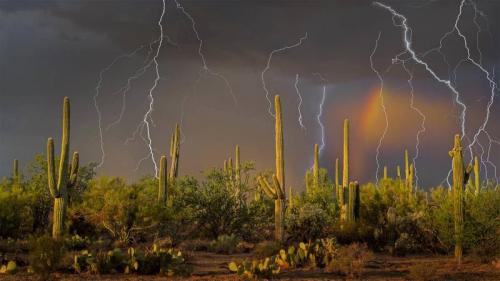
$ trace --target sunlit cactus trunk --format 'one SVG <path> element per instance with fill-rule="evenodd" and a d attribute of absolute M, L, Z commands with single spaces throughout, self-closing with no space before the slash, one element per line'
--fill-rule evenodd
<path fill-rule="evenodd" d="M 283 241 L 284 235 L 284 215 L 286 198 L 285 189 L 284 160 L 283 156 L 284 148 L 282 122 L 281 105 L 279 95 L 275 95 L 275 162 L 276 166 L 272 184 L 267 181 L 266 179 L 261 176 L 258 177 L 259 186 L 264 192 L 264 193 L 275 201 L 275 240 L 279 241 Z"/>
<path fill-rule="evenodd" d="M 171 161 L 171 165 L 169 173 L 168 181 L 170 184 L 174 184 L 178 176 L 179 157 L 180 151 L 180 127 L 177 123 L 175 129 L 175 130 L 171 138 L 170 153 Z"/>
<path fill-rule="evenodd" d="M 52 235 L 54 239 L 60 238 L 64 232 L 66 206 L 68 199 L 68 189 L 72 187 L 76 183 L 79 163 L 79 156 L 77 152 L 74 152 L 71 164 L 68 164 L 70 141 L 70 103 L 69 98 L 65 97 L 63 108 L 63 118 L 62 135 L 61 150 L 59 168 L 56 182 L 54 147 L 54 142 L 52 138 L 49 138 L 47 144 L 47 164 L 48 182 L 49 190 L 54 200 Z"/>
<path fill-rule="evenodd" d="M 319 186 L 319 151 L 318 144 L 315 144 L 314 147 L 314 153 L 313 172 L 313 190 L 316 191 L 318 190 Z"/>
<path fill-rule="evenodd" d="M 336 158 L 335 163 L 335 188 L 337 204 L 340 204 L 340 189 L 341 191 L 339 184 L 339 160 L 340 159 Z"/>
<path fill-rule="evenodd" d="M 160 160 L 159 182 L 158 191 L 158 202 L 161 206 L 165 206 L 168 201 L 168 183 L 167 164 L 167 160 L 166 156 L 162 156 Z"/>
<path fill-rule="evenodd" d="M 480 191 L 480 171 L 478 158 L 477 155 L 474 159 L 474 179 L 475 195 L 478 195 Z"/>
<path fill-rule="evenodd" d="M 461 141 L 460 135 L 456 134 L 454 140 L 454 147 L 449 153 L 450 157 L 452 157 L 453 183 L 454 223 L 455 249 L 455 257 L 458 263 L 461 264 L 462 256 L 463 225 L 464 218 L 463 201 L 463 191 L 465 183 L 468 181 L 470 171 L 472 167 L 465 168 L 463 160 Z"/>
<path fill-rule="evenodd" d="M 343 134 L 343 179 L 340 194 L 339 200 L 339 204 L 341 216 L 341 220 L 345 220 L 348 215 L 348 208 L 345 204 L 344 199 L 344 190 L 349 188 L 349 119 L 344 119 Z"/>
<path fill-rule="evenodd" d="M 350 222 L 354 222 L 359 218 L 360 210 L 360 197 L 359 186 L 358 182 L 351 182 L 349 185 L 348 205 L 347 210 L 347 220 Z"/>
<path fill-rule="evenodd" d="M 16 159 L 15 158 L 13 162 L 12 179 L 12 183 L 15 188 L 20 188 L 21 181 L 21 177 L 19 171 L 19 161 Z"/>
<path fill-rule="evenodd" d="M 388 175 L 387 166 L 384 166 L 383 173 L 383 179 L 386 180 L 388 179 Z"/>

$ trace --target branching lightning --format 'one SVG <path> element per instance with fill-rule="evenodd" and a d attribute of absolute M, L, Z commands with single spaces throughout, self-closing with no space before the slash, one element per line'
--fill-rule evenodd
<path fill-rule="evenodd" d="M 105 156 L 106 156 L 105 152 L 103 136 L 102 121 L 102 114 L 99 106 L 98 99 L 100 95 L 101 90 L 104 78 L 104 74 L 112 68 L 116 63 L 122 59 L 126 58 L 130 58 L 134 56 L 146 46 L 144 45 L 140 46 L 140 47 L 129 53 L 116 57 L 110 64 L 100 71 L 98 78 L 98 82 L 95 88 L 95 93 L 93 97 L 94 105 L 97 113 L 98 123 L 98 134 L 100 147 L 101 157 L 100 161 L 96 167 L 96 168 L 100 168 L 104 164 Z"/>
<path fill-rule="evenodd" d="M 479 48 L 479 33 L 481 30 L 477 20 L 477 15 L 485 16 L 478 8 L 473 1 L 469 1 L 474 9 L 474 17 L 473 21 L 478 29 L 476 37 L 476 46 L 478 50 L 479 58 L 479 62 L 472 57 L 467 38 L 462 32 L 458 25 L 463 13 L 464 6 L 467 0 L 461 0 L 458 13 L 452 29 L 445 34 L 440 40 L 439 47 L 427 51 L 424 55 L 432 51 L 437 51 L 442 55 L 446 63 L 446 59 L 441 51 L 445 39 L 452 34 L 457 34 L 463 40 L 465 49 L 467 54 L 465 60 L 472 64 L 484 74 L 490 86 L 490 98 L 486 107 L 486 113 L 482 123 L 474 134 L 472 142 L 469 142 L 468 148 L 470 153 L 470 161 L 473 162 L 473 146 L 477 144 L 481 146 L 478 139 L 481 133 L 487 134 L 486 127 L 488 123 L 497 87 L 492 74 L 481 65 L 482 54 Z M 399 13 L 390 6 L 378 2 L 374 2 L 375 5 L 385 9 L 391 13 L 393 17 L 393 25 L 403 28 L 403 39 L 406 53 L 410 54 L 413 60 L 418 64 L 424 66 L 428 73 L 432 75 L 434 79 L 448 87 L 452 91 L 455 96 L 455 102 L 462 108 L 460 116 L 461 130 L 462 138 L 466 138 L 466 130 L 465 126 L 467 106 L 461 100 L 461 95 L 451 78 L 447 79 L 440 78 L 428 64 L 420 58 L 412 48 L 411 30 L 408 26 L 406 17 Z M 457 67 L 455 67 L 454 76 L 456 76 Z M 398 55 L 395 59 L 400 60 Z M 396 22 L 396 17 L 400 22 Z M 491 145 L 491 138 L 489 138 L 490 142 Z M 450 173 L 449 171 L 448 178 Z M 496 166 L 495 171 L 496 174 Z"/>
<path fill-rule="evenodd" d="M 269 114 L 274 118 L 275 118 L 275 116 L 271 109 L 272 109 L 272 103 L 270 98 L 270 94 L 265 80 L 265 76 L 266 72 L 270 69 L 270 66 L 273 55 L 302 45 L 303 41 L 307 39 L 308 36 L 307 31 L 304 36 L 300 38 L 298 42 L 292 45 L 287 46 L 277 49 L 273 50 L 269 53 L 266 66 L 261 73 L 261 80 L 263 89 L 266 95 L 266 98 L 269 104 L 268 109 Z"/>
<path fill-rule="evenodd" d="M 321 143 L 319 147 L 318 152 L 321 156 L 321 154 L 326 144 L 325 137 L 325 128 L 322 119 L 324 105 L 326 98 L 326 87 L 327 80 L 319 73 L 313 73 L 313 75 L 315 75 L 319 77 L 323 84 L 322 90 L 322 94 L 321 99 L 319 105 L 318 112 L 316 116 L 317 121 L 320 128 L 321 139 Z"/>
<path fill-rule="evenodd" d="M 299 82 L 299 74 L 296 74 L 294 86 L 297 95 L 299 100 L 298 107 L 298 115 L 299 113 L 298 121 L 301 128 L 302 128 L 305 132 L 306 128 L 303 123 L 303 118 L 301 110 L 303 100 L 302 97 L 301 93 L 298 86 Z"/>
<path fill-rule="evenodd" d="M 373 56 L 374 56 L 377 50 L 379 41 L 381 36 L 381 32 L 379 32 L 373 49 L 370 55 L 370 66 L 372 70 L 378 77 L 380 83 L 379 96 L 381 108 L 383 109 L 385 120 L 385 125 L 384 130 L 379 140 L 376 150 L 376 166 L 377 164 L 376 171 L 376 182 L 378 183 L 379 179 L 379 175 L 380 165 L 379 161 L 380 151 L 383 141 L 387 133 L 389 125 L 389 122 L 386 107 L 384 101 L 383 88 L 384 90 L 384 81 L 382 76 L 379 71 L 375 68 L 373 60 Z"/>
<path fill-rule="evenodd" d="M 144 126 L 146 133 L 146 139 L 145 141 L 149 150 L 149 155 L 153 163 L 155 172 L 155 176 L 158 176 L 158 169 L 152 145 L 152 140 L 150 127 L 151 125 L 152 115 L 154 104 L 154 98 L 153 93 L 157 86 L 161 78 L 160 76 L 158 59 L 161 49 L 163 41 L 163 27 L 162 23 L 165 13 L 166 9 L 166 5 L 165 0 L 162 0 L 162 12 L 158 22 L 158 26 L 160 30 L 159 40 L 155 54 L 153 58 L 155 68 L 155 72 L 156 76 L 154 82 L 152 86 L 149 90 L 148 96 L 149 100 L 149 105 L 148 109 L 145 114 L 141 125 L 139 126 Z"/>
<path fill-rule="evenodd" d="M 196 80 L 195 89 L 201 78 L 201 73 L 206 73 L 222 80 L 226 85 L 236 107 L 238 103 L 232 87 L 227 78 L 223 75 L 215 71 L 208 67 L 205 56 L 203 52 L 203 45 L 204 43 L 200 36 L 196 26 L 196 22 L 194 19 L 179 2 L 178 0 L 174 0 L 177 8 L 188 18 L 191 23 L 191 26 L 196 38 L 199 43 L 198 50 L 198 54 L 201 60 L 202 64 L 202 68 L 200 71 L 198 79 Z"/>
<path fill-rule="evenodd" d="M 407 81 L 410 88 L 410 108 L 414 111 L 420 116 L 421 120 L 420 127 L 418 131 L 417 131 L 415 147 L 415 153 L 412 159 L 414 170 L 415 182 L 415 186 L 418 187 L 418 180 L 419 182 L 418 173 L 418 168 L 417 170 L 416 162 L 419 156 L 420 148 L 420 137 L 426 130 L 425 123 L 426 121 L 426 117 L 423 113 L 419 108 L 415 106 L 415 99 L 413 83 L 413 73 L 409 70 L 404 61 L 402 61 L 402 66 L 405 71 L 408 75 L 408 79 Z"/>

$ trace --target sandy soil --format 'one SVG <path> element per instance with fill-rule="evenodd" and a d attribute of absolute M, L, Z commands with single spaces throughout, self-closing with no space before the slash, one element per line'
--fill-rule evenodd
<path fill-rule="evenodd" d="M 435 272 L 434 277 L 426 280 L 436 280 L 491 281 L 500 280 L 500 268 L 468 259 L 467 258 L 459 269 L 452 258 L 439 256 L 435 257 L 424 256 L 399 258 L 383 255 L 376 255 L 374 259 L 365 266 L 362 277 L 356 280 L 372 280 L 376 281 L 395 280 L 420 280 L 410 274 L 410 267 L 419 264 L 424 264 L 428 272 Z M 250 256 L 246 254 L 228 256 L 202 252 L 190 254 L 194 270 L 193 276 L 186 278 L 167 278 L 163 276 L 147 276 L 125 275 L 120 274 L 99 276 L 83 274 L 79 275 L 71 274 L 55 274 L 50 276 L 48 280 L 66 280 L 70 281 L 83 280 L 87 281 L 94 280 L 122 280 L 126 281 L 187 280 L 240 280 L 237 276 L 230 274 L 226 267 L 231 260 L 241 260 Z M 319 270 L 295 270 L 280 274 L 276 279 L 283 280 L 355 280 L 337 274 L 325 273 Z M 0 280 L 12 281 L 16 280 L 27 280 L 34 281 L 40 279 L 35 276 L 21 273 L 13 276 L 0 275 Z"/>

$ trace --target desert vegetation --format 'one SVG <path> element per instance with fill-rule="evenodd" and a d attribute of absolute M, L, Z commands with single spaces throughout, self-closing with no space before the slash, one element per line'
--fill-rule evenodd
<path fill-rule="evenodd" d="M 10 275 L 18 279 L 34 276 L 52 280 L 54 273 L 86 276 L 110 274 L 188 276 L 196 271 L 194 260 L 202 253 L 229 255 L 217 280 L 227 274 L 251 279 L 274 278 L 298 271 L 320 272 L 331 278 L 361 278 L 376 256 L 412 257 L 416 255 L 437 256 L 453 256 L 457 271 L 463 266 L 464 258 L 485 264 L 497 273 L 500 254 L 500 192 L 495 182 L 479 177 L 480 168 L 477 157 L 471 166 L 464 162 L 460 136 L 450 137 L 450 156 L 453 179 L 451 188 L 439 186 L 426 190 L 415 186 L 414 169 L 407 151 L 402 152 L 404 175 L 398 167 L 392 178 L 386 166 L 379 183 L 360 183 L 349 177 L 350 158 L 349 119 L 344 121 L 343 159 L 336 159 L 333 179 L 328 178 L 327 170 L 319 165 L 318 145 L 312 146 L 314 164 L 304 177 L 305 192 L 286 186 L 284 144 L 280 97 L 275 96 L 275 168 L 270 171 L 256 171 L 252 161 L 243 161 L 244 149 L 236 145 L 234 159 L 230 156 L 221 166 L 207 169 L 201 178 L 179 174 L 179 161 L 182 156 L 179 125 L 173 130 L 169 156 L 161 156 L 158 176 L 145 176 L 133 184 L 120 177 L 96 176 L 94 163 L 80 165 L 78 153 L 70 150 L 70 100 L 64 98 L 60 154 L 55 156 L 54 139 L 48 138 L 46 155 L 38 155 L 22 169 L 18 161 L 14 159 L 12 174 L 3 178 L 0 187 L 0 277 Z M 439 275 L 434 267 L 416 264 L 402 278 L 433 280 Z"/>

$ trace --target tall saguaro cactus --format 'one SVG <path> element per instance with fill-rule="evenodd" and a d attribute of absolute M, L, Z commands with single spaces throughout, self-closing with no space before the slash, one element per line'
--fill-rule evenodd
<path fill-rule="evenodd" d="M 174 184 L 176 179 L 178 175 L 179 155 L 180 151 L 180 127 L 177 123 L 174 132 L 171 137 L 170 152 L 171 161 L 171 165 L 168 180 L 171 184 Z"/>
<path fill-rule="evenodd" d="M 158 202 L 160 205 L 165 206 L 167 202 L 168 198 L 168 181 L 167 164 L 167 160 L 166 156 L 162 156 L 160 160 L 159 182 L 158 191 Z"/>
<path fill-rule="evenodd" d="M 65 97 L 63 107 L 63 116 L 62 133 L 61 150 L 58 174 L 56 179 L 55 169 L 54 142 L 52 138 L 49 138 L 47 144 L 47 158 L 48 186 L 52 197 L 54 198 L 52 236 L 55 239 L 60 238 L 63 233 L 64 229 L 66 207 L 68 199 L 68 189 L 75 185 L 77 178 L 79 159 L 78 152 L 74 152 L 71 164 L 68 165 L 70 145 L 70 102 L 68 97 Z"/>
<path fill-rule="evenodd" d="M 284 165 L 284 160 L 283 156 L 284 148 L 283 140 L 282 117 L 280 99 L 279 95 L 275 95 L 275 165 L 276 163 L 275 172 L 272 177 L 273 181 L 271 185 L 264 177 L 260 176 L 258 178 L 259 185 L 266 195 L 273 199 L 275 203 L 275 240 L 282 241 L 284 237 L 284 210 L 286 199 L 285 188 Z"/>
<path fill-rule="evenodd" d="M 383 179 L 386 180 L 388 179 L 388 173 L 387 166 L 384 166 L 383 171 Z"/>
<path fill-rule="evenodd" d="M 464 186 L 468 180 L 472 167 L 468 165 L 467 169 L 465 168 L 462 154 L 461 137 L 457 134 L 454 139 L 454 147 L 449 153 L 450 157 L 452 157 L 453 183 L 454 223 L 455 249 L 455 257 L 458 263 L 461 264 L 462 256 L 463 223 L 464 218 L 463 201 L 463 192 Z"/>
<path fill-rule="evenodd" d="M 342 220 L 348 219 L 348 206 L 345 206 L 344 194 L 344 190 L 349 188 L 349 119 L 345 119 L 343 129 L 343 178 L 342 185 L 339 192 L 340 193 L 339 202 L 340 211 L 341 219 Z"/>

